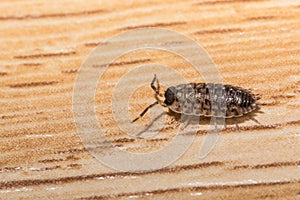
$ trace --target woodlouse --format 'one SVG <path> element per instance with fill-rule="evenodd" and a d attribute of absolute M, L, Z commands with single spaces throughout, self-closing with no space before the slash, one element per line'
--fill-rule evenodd
<path fill-rule="evenodd" d="M 220 85 L 223 92 L 221 97 L 217 97 L 210 94 L 216 86 L 216 84 L 210 83 L 194 83 L 182 84 L 175 86 L 168 87 L 164 94 L 160 94 L 160 86 L 155 74 L 151 83 L 151 87 L 155 92 L 155 97 L 157 101 L 148 106 L 139 116 L 132 121 L 132 123 L 136 121 L 142 117 L 148 110 L 154 106 L 159 104 L 170 109 L 175 112 L 187 115 L 199 116 L 212 117 L 221 117 L 230 118 L 239 117 L 251 112 L 255 110 L 259 106 L 256 102 L 260 97 L 243 88 L 230 85 Z M 215 98 L 219 98 L 221 102 L 222 107 L 212 109 L 212 103 L 211 98 Z M 153 84 L 156 82 L 157 83 L 157 87 Z M 164 96 L 164 100 L 160 99 Z M 217 114 L 221 112 L 224 114 Z M 214 106 L 217 104 L 213 104 Z"/>

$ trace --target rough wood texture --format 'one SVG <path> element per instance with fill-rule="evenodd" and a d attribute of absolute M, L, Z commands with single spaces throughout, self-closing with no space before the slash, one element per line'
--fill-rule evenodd
<path fill-rule="evenodd" d="M 206 199 L 239 199 L 243 198 L 260 199 L 296 199 L 300 197 L 300 56 L 300 1 L 252 0 L 212 0 L 179 2 L 173 1 L 144 1 L 125 3 L 114 1 L 33 1 L 12 0 L 0 2 L 0 137 L 0 199 L 91 199 L 114 198 L 177 199 L 189 198 Z M 83 62 L 98 44 L 118 33 L 140 27 L 162 27 L 182 33 L 199 43 L 205 48 L 217 66 L 226 83 L 252 89 L 262 95 L 260 112 L 255 114 L 261 126 L 248 119 L 240 122 L 241 132 L 236 131 L 233 123 L 223 130 L 218 144 L 208 157 L 203 160 L 198 160 L 199 147 L 205 134 L 205 122 L 196 137 L 195 143 L 191 147 L 180 159 L 166 168 L 152 172 L 145 172 L 141 174 L 118 172 L 102 165 L 86 151 L 77 133 L 72 112 L 72 92 L 78 70 Z M 96 97 L 97 114 L 99 118 L 99 124 L 111 130 L 106 135 L 112 142 L 127 151 L 140 152 L 149 151 L 168 144 L 172 136 L 163 133 L 151 140 L 131 139 L 116 129 L 111 114 L 110 104 L 113 88 L 120 77 L 137 65 L 157 62 L 171 66 L 182 74 L 188 81 L 199 81 L 198 76 L 187 62 L 178 56 L 165 52 L 149 51 L 147 52 L 135 52 L 120 58 L 106 72 L 99 83 L 99 89 L 106 85 L 105 91 L 98 90 Z M 141 88 L 131 99 L 132 119 L 147 105 L 153 102 L 153 92 L 149 87 Z M 178 128 L 177 118 L 169 114 L 169 131 Z M 168 74 L 160 74 L 160 82 L 166 85 Z M 141 75 L 140 78 L 148 82 L 153 78 Z M 147 122 L 147 116 L 140 123 Z"/>

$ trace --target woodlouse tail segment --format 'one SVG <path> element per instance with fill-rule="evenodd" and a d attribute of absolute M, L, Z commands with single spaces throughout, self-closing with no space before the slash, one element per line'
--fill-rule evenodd
<path fill-rule="evenodd" d="M 256 107 L 258 107 L 262 104 L 258 102 L 257 101 L 263 98 L 262 97 L 260 94 L 254 94 L 254 100 L 255 104 L 254 102 L 255 106 Z"/>
<path fill-rule="evenodd" d="M 260 100 L 262 97 L 260 94 L 254 94 L 255 101 Z"/>
<path fill-rule="evenodd" d="M 143 117 L 146 112 L 150 109 L 156 105 L 157 105 L 160 103 L 157 101 L 151 104 L 146 108 L 145 108 L 143 112 L 141 113 L 140 114 L 138 117 L 131 121 L 131 123 L 133 123 L 142 117 Z"/>

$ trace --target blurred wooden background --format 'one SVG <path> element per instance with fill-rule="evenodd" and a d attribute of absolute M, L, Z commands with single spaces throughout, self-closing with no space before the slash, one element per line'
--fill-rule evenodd
<path fill-rule="evenodd" d="M 116 1 L 66 0 L 62 1 L 6 0 L 0 2 L 0 192 L 0 199 L 90 199 L 123 198 L 167 199 L 202 198 L 239 199 L 243 198 L 256 199 L 300 199 L 300 132 L 300 0 L 285 1 L 281 0 L 233 0 L 171 1 Z M 217 65 L 225 83 L 231 84 L 251 89 L 262 96 L 260 110 L 255 117 L 262 125 L 258 125 L 249 119 L 240 121 L 241 132 L 236 131 L 233 124 L 222 131 L 221 137 L 217 145 L 208 157 L 203 160 L 196 159 L 201 142 L 205 134 L 205 128 L 197 134 L 195 144 L 176 162 L 164 169 L 140 174 L 119 172 L 102 165 L 88 153 L 77 134 L 72 111 L 72 94 L 76 76 L 81 65 L 96 46 L 116 34 L 139 27 L 161 27 L 182 33 L 202 45 Z M 104 75 L 99 85 L 106 84 L 108 88 L 96 94 L 96 106 L 100 124 L 111 130 L 107 136 L 113 143 L 126 151 L 142 152 L 156 149 L 167 144 L 173 138 L 166 134 L 160 134 L 158 138 L 145 141 L 130 139 L 123 133 L 113 128 L 110 105 L 113 86 L 109 82 L 115 82 L 129 70 L 140 64 L 157 63 L 167 64 L 178 71 L 188 80 L 197 81 L 198 76 L 182 58 L 165 52 L 150 51 L 133 53 L 119 58 Z M 153 91 L 148 87 L 140 90 L 132 98 L 132 117 L 136 116 L 144 107 L 153 101 Z M 179 122 L 169 115 L 169 130 L 175 130 Z M 168 74 L 161 74 L 160 82 L 164 83 Z"/>

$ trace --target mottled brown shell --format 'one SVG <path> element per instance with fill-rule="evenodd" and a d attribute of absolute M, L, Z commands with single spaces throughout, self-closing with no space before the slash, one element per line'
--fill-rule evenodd
<path fill-rule="evenodd" d="M 169 87 L 165 93 L 165 104 L 173 111 L 178 113 L 182 113 L 186 115 L 202 116 L 211 117 L 211 116 L 218 117 L 227 117 L 225 118 L 239 117 L 252 111 L 256 109 L 257 107 L 256 101 L 258 98 L 248 90 L 242 88 L 229 85 L 217 85 L 220 87 L 218 91 L 222 91 L 222 95 L 212 94 L 212 97 L 210 93 L 214 93 L 214 89 L 216 86 L 216 84 L 210 83 L 191 83 L 187 84 L 181 84 L 174 87 Z M 212 103 L 211 99 L 217 99 L 220 104 Z M 215 107 L 212 109 L 213 105 Z"/>

